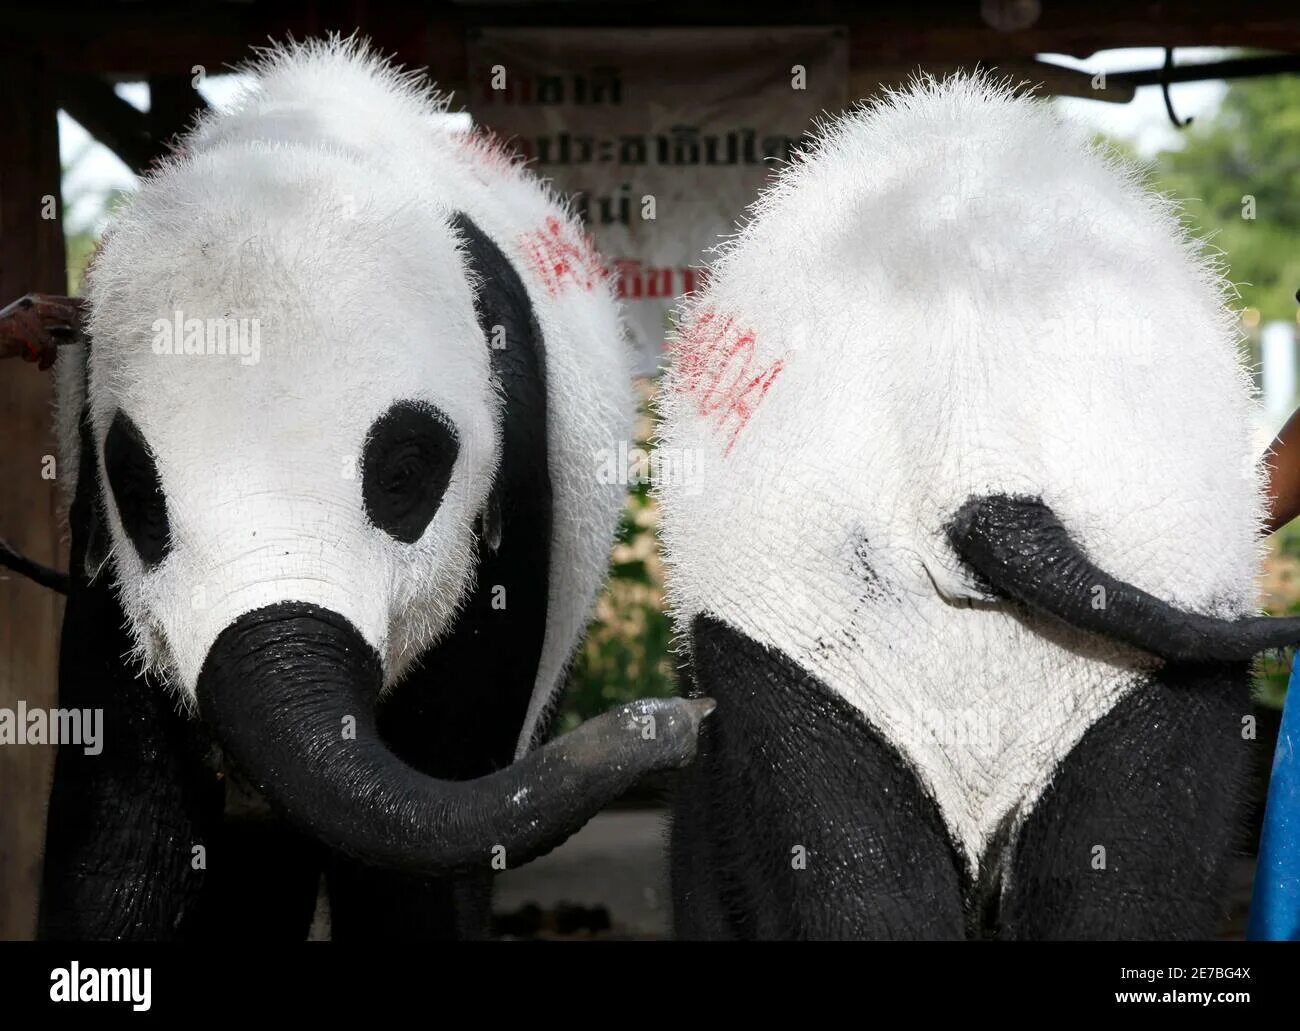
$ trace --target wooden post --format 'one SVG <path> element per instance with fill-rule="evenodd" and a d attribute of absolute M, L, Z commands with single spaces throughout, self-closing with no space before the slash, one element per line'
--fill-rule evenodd
<path fill-rule="evenodd" d="M 61 218 L 60 167 L 55 101 L 51 78 L 39 57 L 29 52 L 0 52 L 0 252 L 0 305 L 31 290 L 65 293 L 67 289 Z M 29 363 L 10 360 L 0 365 L 0 535 L 28 557 L 61 569 L 67 565 L 58 522 L 56 481 L 42 478 L 44 458 L 55 454 L 51 410 L 53 375 Z M 50 745 L 0 744 L 0 939 L 31 939 L 35 931 L 46 808 L 55 751 Z M 0 708 L 15 709 L 21 699 L 29 708 L 57 706 L 57 651 L 63 601 L 54 593 L 0 568 Z"/>
<path fill-rule="evenodd" d="M 161 151 L 167 149 L 176 136 L 190 127 L 196 115 L 206 107 L 203 97 L 192 84 L 192 76 L 157 75 L 149 77 L 150 107 L 148 118 L 149 130 L 156 147 Z"/>

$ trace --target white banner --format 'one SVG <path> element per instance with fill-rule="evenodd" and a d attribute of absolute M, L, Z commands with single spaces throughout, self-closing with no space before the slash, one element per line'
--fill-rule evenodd
<path fill-rule="evenodd" d="M 763 185 L 821 114 L 838 114 L 847 102 L 847 33 L 837 28 L 773 28 L 769 29 L 483 29 L 470 37 L 470 114 L 528 157 L 533 169 L 572 198 L 616 280 L 639 357 L 639 374 L 652 374 L 661 362 L 668 316 L 677 298 L 698 286 L 707 251 L 732 232 Z"/>

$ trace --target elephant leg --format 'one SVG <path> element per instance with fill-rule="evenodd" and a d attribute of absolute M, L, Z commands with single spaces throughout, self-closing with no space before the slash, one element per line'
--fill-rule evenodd
<path fill-rule="evenodd" d="M 192 937 L 204 921 L 203 893 L 208 850 L 215 838 L 221 811 L 221 788 L 215 777 L 191 766 L 167 729 L 157 726 L 158 713 L 149 714 L 131 703 L 139 699 L 124 695 L 103 699 L 104 727 L 103 753 L 89 757 L 77 746 L 60 747 L 49 805 L 38 936 L 46 940 L 164 940 Z M 62 706 L 73 705 L 64 692 Z"/>
<path fill-rule="evenodd" d="M 964 868 L 935 803 L 901 755 L 853 708 L 782 654 L 761 645 L 718 620 L 700 616 L 693 625 L 693 681 L 700 692 L 717 699 L 717 711 L 704 726 L 695 767 L 684 776 L 676 799 L 673 840 L 674 905 L 681 937 L 959 939 L 966 935 Z"/>
<path fill-rule="evenodd" d="M 252 816 L 234 817 L 228 815 L 221 827 L 210 858 L 205 896 L 205 912 L 210 916 L 204 931 L 206 937 L 224 940 L 293 942 L 307 940 L 315 911 L 320 877 L 326 862 L 326 848 L 275 819 Z"/>
<path fill-rule="evenodd" d="M 474 638 L 455 638 L 412 670 L 401 687 L 383 700 L 377 714 L 385 742 L 410 765 L 433 777 L 459 780 L 480 776 L 509 764 L 527 701 L 528 674 L 494 666 L 485 678 Z M 333 940 L 395 940 L 415 942 L 487 938 L 490 933 L 493 871 L 486 864 L 481 876 L 434 878 L 366 866 L 335 852 L 328 861 L 327 876 Z M 482 690 L 448 690 L 448 685 L 480 681 Z"/>
<path fill-rule="evenodd" d="M 674 790 L 670 838 L 670 882 L 672 889 L 674 937 L 679 940 L 734 940 L 737 936 L 722 899 L 720 882 L 725 872 L 711 852 L 718 842 L 708 829 L 708 781 L 702 754 L 698 755 L 696 761 L 678 774 Z"/>
<path fill-rule="evenodd" d="M 1244 788 L 1251 768 L 1253 742 L 1243 737 L 1243 717 L 1249 713 L 1249 669 L 1244 664 L 1167 666 L 1136 688 L 1087 731 L 1060 766 L 1021 827 L 1013 849 L 1001 902 L 1001 937 L 1013 939 L 1203 939 L 1213 937 L 1220 917 L 1229 864 L 1242 828 Z"/>
<path fill-rule="evenodd" d="M 205 872 L 221 821 L 224 790 L 214 771 L 204 765 L 194 730 L 176 710 L 166 690 L 135 675 L 121 659 L 129 650 L 121 612 L 105 586 L 82 586 L 71 593 L 65 614 L 60 665 L 60 707 L 101 714 L 99 752 L 89 755 L 86 746 L 64 744 L 58 751 L 48 813 L 38 936 L 45 939 L 170 939 L 189 936 L 202 924 Z"/>
<path fill-rule="evenodd" d="M 62 630 L 59 675 L 60 707 L 99 715 L 99 742 L 93 747 L 64 744 L 59 748 L 49 805 L 38 935 L 45 939 L 174 939 L 194 935 L 204 922 L 203 890 L 209 850 L 221 825 L 224 790 L 215 772 L 202 761 L 205 746 L 194 725 L 178 712 L 165 686 L 146 681 L 127 659 L 132 647 L 123 611 L 110 590 L 106 570 L 91 583 L 87 575 L 87 545 L 96 536 L 98 493 L 87 470 L 95 468 L 89 444 L 83 446 L 82 476 L 70 515 L 72 538 L 69 593 Z"/>

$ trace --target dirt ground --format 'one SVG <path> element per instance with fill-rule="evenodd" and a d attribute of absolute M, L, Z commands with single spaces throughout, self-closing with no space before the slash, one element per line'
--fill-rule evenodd
<path fill-rule="evenodd" d="M 658 809 L 641 810 L 610 810 L 598 815 L 559 849 L 518 869 L 503 873 L 497 877 L 494 908 L 499 926 L 503 917 L 515 917 L 521 937 L 604 937 L 658 939 L 671 937 L 671 906 L 668 888 L 666 811 Z M 540 914 L 520 913 L 528 906 L 538 907 Z M 538 915 L 544 927 L 531 926 Z"/>

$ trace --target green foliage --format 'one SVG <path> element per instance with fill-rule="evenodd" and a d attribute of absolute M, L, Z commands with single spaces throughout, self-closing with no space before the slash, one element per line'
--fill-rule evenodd
<path fill-rule="evenodd" d="M 111 212 L 126 199 L 127 193 L 117 188 L 102 190 L 90 185 L 84 185 L 74 190 L 69 184 L 71 174 L 83 163 L 95 146 L 89 139 L 62 163 L 63 183 L 62 213 L 64 218 L 67 288 L 70 296 L 79 296 L 83 289 L 85 272 L 99 242 L 99 234 L 90 226 L 79 228 L 74 232 L 69 232 L 68 212 L 92 201 L 102 213 Z"/>
<path fill-rule="evenodd" d="M 1154 185 L 1182 199 L 1187 217 L 1201 235 L 1213 234 L 1213 245 L 1225 252 L 1232 280 L 1239 286 L 1243 306 L 1258 309 L 1263 320 L 1295 318 L 1295 293 L 1300 284 L 1300 76 L 1273 76 L 1232 83 L 1215 117 L 1196 121 L 1185 133 L 1183 148 L 1158 155 Z M 1254 218 L 1248 217 L 1249 198 L 1254 198 Z"/>
<path fill-rule="evenodd" d="M 89 232 L 65 236 L 66 258 L 68 292 L 70 296 L 79 296 L 82 292 L 85 271 L 97 245 L 97 237 L 93 234 Z"/>
<path fill-rule="evenodd" d="M 674 662 L 671 650 L 671 624 L 663 609 L 663 575 L 656 542 L 657 508 L 646 483 L 632 485 L 621 518 L 608 585 L 597 605 L 596 615 L 571 671 L 557 730 L 561 732 L 618 704 L 642 697 L 660 697 L 674 694 Z M 646 448 L 652 422 L 647 407 L 643 406 L 641 431 L 636 446 Z"/>
<path fill-rule="evenodd" d="M 1190 228 L 1220 251 L 1231 281 L 1238 287 L 1241 307 L 1258 310 L 1246 324 L 1296 318 L 1296 291 L 1300 284 L 1300 76 L 1274 76 L 1231 83 L 1215 116 L 1198 120 L 1182 134 L 1182 148 L 1158 154 L 1152 172 L 1152 186 L 1178 197 Z M 1286 599 L 1273 604 L 1272 614 L 1300 613 L 1300 575 L 1294 588 L 1290 588 L 1291 567 L 1300 568 L 1300 527 L 1293 525 L 1279 533 L 1275 558 Z M 1281 707 L 1286 691 L 1292 655 L 1289 651 L 1260 657 L 1255 696 L 1261 704 Z"/>

